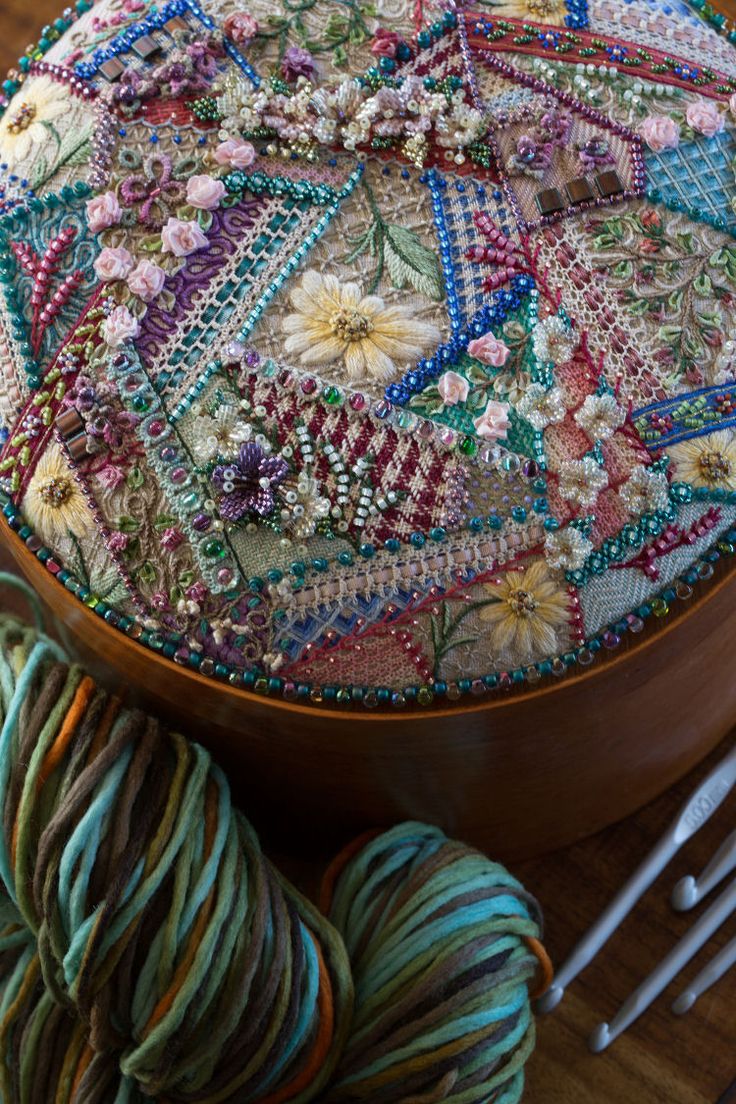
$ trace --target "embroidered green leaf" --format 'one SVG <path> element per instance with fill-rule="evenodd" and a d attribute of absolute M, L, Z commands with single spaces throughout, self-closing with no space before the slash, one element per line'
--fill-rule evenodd
<path fill-rule="evenodd" d="M 138 531 L 140 523 L 133 517 L 127 515 L 123 515 L 118 518 L 117 524 L 117 528 L 120 532 L 127 533 L 134 533 Z"/>
<path fill-rule="evenodd" d="M 128 487 L 134 490 L 139 488 L 145 484 L 145 478 L 139 467 L 137 467 L 132 468 L 127 477 L 126 482 Z"/>
<path fill-rule="evenodd" d="M 410 286 L 428 298 L 439 301 L 444 298 L 444 282 L 440 265 L 434 253 L 424 245 L 413 231 L 395 224 L 387 224 L 385 230 L 384 248 L 386 265 L 395 288 L 403 288 Z"/>
<path fill-rule="evenodd" d="M 684 355 L 694 360 L 700 358 L 705 352 L 704 346 L 695 333 L 684 333 L 682 341 L 682 350 Z"/>
<path fill-rule="evenodd" d="M 90 159 L 92 155 L 92 147 L 88 140 L 81 144 L 73 151 L 69 155 L 65 162 L 65 166 L 77 166 L 86 164 Z"/>
<path fill-rule="evenodd" d="M 597 235 L 594 239 L 594 245 L 596 249 L 604 251 L 610 250 L 616 246 L 617 242 L 615 237 L 609 233 L 604 233 Z"/>
<path fill-rule="evenodd" d="M 127 589 L 115 573 L 111 573 L 102 577 L 100 582 L 98 582 L 92 586 L 96 594 L 102 599 L 109 602 L 114 605 L 123 601 L 128 597 Z"/>
<path fill-rule="evenodd" d="M 168 528 L 173 526 L 176 524 L 176 520 L 173 516 L 165 514 L 158 514 L 155 519 L 154 524 L 155 528 Z"/>
<path fill-rule="evenodd" d="M 616 277 L 624 279 L 631 279 L 633 272 L 633 265 L 631 261 L 627 260 L 623 260 L 614 265 L 613 272 Z"/>
<path fill-rule="evenodd" d="M 666 344 L 677 344 L 680 340 L 683 333 L 680 327 L 668 325 L 664 325 L 659 328 L 658 335 L 659 339 Z"/>
<path fill-rule="evenodd" d="M 707 297 L 711 295 L 713 288 L 712 282 L 709 276 L 705 273 L 702 273 L 693 280 L 693 287 L 696 293 L 697 294 L 702 297 Z"/>
<path fill-rule="evenodd" d="M 41 125 L 52 137 L 59 148 L 61 147 L 62 143 L 61 137 L 53 123 L 48 120 L 41 120 Z"/>
<path fill-rule="evenodd" d="M 149 561 L 145 561 L 141 566 L 137 574 L 139 581 L 145 584 L 150 585 L 156 581 L 157 577 L 157 572 L 155 566 Z"/>
<path fill-rule="evenodd" d="M 160 234 L 152 234 L 141 239 L 138 244 L 138 248 L 147 252 L 162 252 L 163 248 L 162 238 Z"/>

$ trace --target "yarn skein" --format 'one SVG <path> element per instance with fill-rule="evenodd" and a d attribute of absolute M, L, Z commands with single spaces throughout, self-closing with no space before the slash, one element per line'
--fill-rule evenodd
<path fill-rule="evenodd" d="M 505 869 L 426 824 L 410 823 L 358 840 L 337 858 L 325 875 L 320 912 L 264 857 L 251 824 L 232 805 L 226 778 L 204 749 L 106 693 L 41 633 L 9 617 L 0 617 L 0 879 L 0 1096 L 5 1104 L 135 1104 L 167 1102 L 287 1104 L 361 1102 L 376 1104 L 516 1104 L 523 1092 L 523 1070 L 535 1040 L 528 987 L 541 967 L 548 976 L 538 905 Z"/>

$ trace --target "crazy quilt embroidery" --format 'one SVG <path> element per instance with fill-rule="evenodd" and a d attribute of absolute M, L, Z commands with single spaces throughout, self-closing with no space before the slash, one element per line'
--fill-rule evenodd
<path fill-rule="evenodd" d="M 397 708 L 485 694 L 585 666 L 692 592 L 736 541 L 736 174 L 736 70 L 730 31 L 650 5 L 618 5 L 612 0 L 485 3 L 479 9 L 316 0 L 294 9 L 275 0 L 235 1 L 78 0 L 17 63 L 0 95 L 0 483 L 5 521 L 65 588 L 116 629 L 179 664 L 245 689 L 314 703 Z"/>

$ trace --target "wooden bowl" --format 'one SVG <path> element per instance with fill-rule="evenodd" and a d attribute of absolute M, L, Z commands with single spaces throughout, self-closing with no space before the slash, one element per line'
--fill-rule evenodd
<path fill-rule="evenodd" d="M 209 748 L 229 774 L 237 802 L 274 843 L 287 836 L 290 847 L 336 845 L 352 833 L 410 817 L 429 821 L 503 859 L 518 859 L 563 846 L 627 815 L 664 790 L 710 751 L 736 720 L 736 684 L 732 646 L 736 638 L 736 572 L 723 563 L 705 588 L 633 644 L 629 640 L 583 673 L 549 681 L 530 691 L 509 691 L 470 705 L 376 714 L 275 701 L 209 679 L 157 655 L 109 626 L 64 589 L 14 534 L 5 529 L 7 546 L 25 576 L 70 634 L 69 645 L 101 682 L 133 703 L 154 711 Z"/>

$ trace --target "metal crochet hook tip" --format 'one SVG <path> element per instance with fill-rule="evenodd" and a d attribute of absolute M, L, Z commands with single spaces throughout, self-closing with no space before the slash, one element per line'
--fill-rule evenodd
<path fill-rule="evenodd" d="M 675 1013 L 681 1015 L 689 1011 L 703 993 L 709 989 L 736 964 L 736 938 L 733 938 L 707 963 L 674 1002 L 672 1008 Z"/>
<path fill-rule="evenodd" d="M 679 911 L 684 911 L 693 907 L 706 896 L 726 877 L 736 868 L 736 831 L 732 831 L 725 839 L 698 878 L 687 876 L 680 880 L 674 888 L 671 899 L 672 906 Z"/>
<path fill-rule="evenodd" d="M 697 885 L 696 880 L 693 876 L 689 875 L 682 878 L 674 887 L 671 898 L 671 903 L 674 909 L 678 911 L 687 911 L 696 905 L 699 899 L 697 891 Z"/>
<path fill-rule="evenodd" d="M 682 1016 L 688 1012 L 694 1006 L 698 996 L 689 989 L 682 992 L 674 1002 L 671 1007 L 674 1014 Z"/>
<path fill-rule="evenodd" d="M 556 984 L 552 984 L 538 1000 L 536 1003 L 536 1010 L 541 1013 L 547 1013 L 552 1011 L 561 1000 L 564 995 L 564 988 Z"/>
<path fill-rule="evenodd" d="M 592 960 L 684 843 L 692 837 L 708 820 L 728 795 L 736 782 L 736 745 L 708 775 L 692 794 L 666 832 L 573 950 L 556 974 L 553 985 L 537 1004 L 539 1013 L 551 1012 L 560 1002 L 568 985 Z"/>
<path fill-rule="evenodd" d="M 589 1048 L 592 1053 L 600 1053 L 607 1048 L 611 1041 L 609 1025 L 606 1023 L 600 1023 L 594 1030 L 589 1037 L 588 1044 Z"/>
<path fill-rule="evenodd" d="M 625 1001 L 608 1025 L 600 1025 L 591 1036 L 591 1049 L 598 1050 L 608 1046 L 644 1013 L 676 976 L 699 951 L 736 909 L 736 880 L 734 880 L 716 899 L 662 961 L 640 984 Z M 701 972 L 700 978 L 709 977 L 723 971 L 726 958 L 731 955 L 731 963 L 736 959 L 736 939 L 710 964 L 710 969 Z M 689 995 L 683 993 L 682 1007 L 685 1012 Z M 691 984 L 687 990 L 697 995 L 696 984 Z"/>

